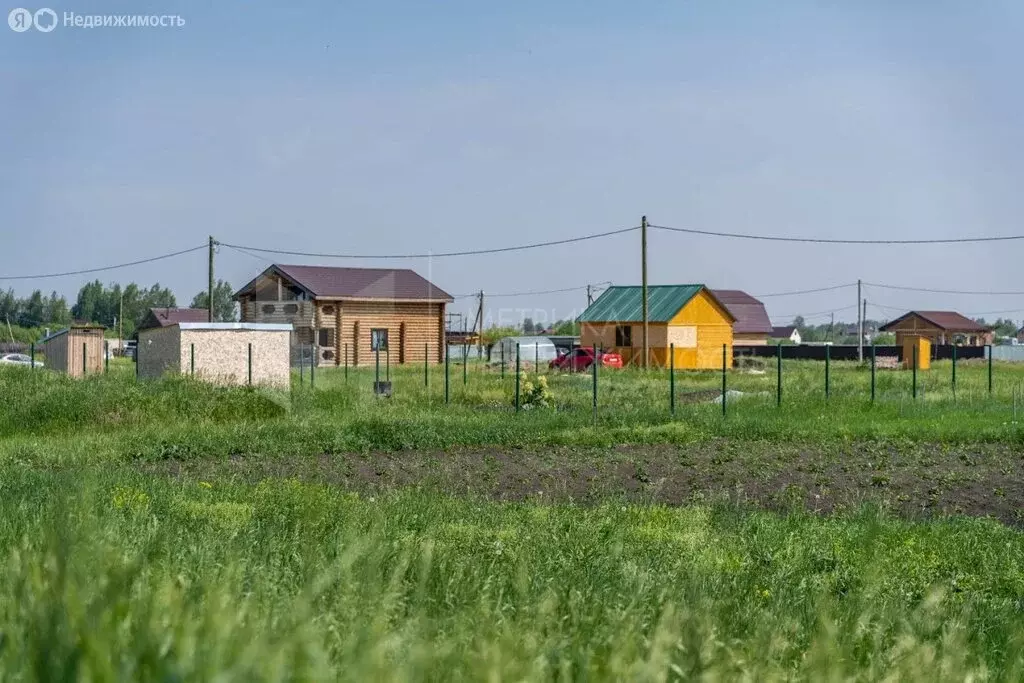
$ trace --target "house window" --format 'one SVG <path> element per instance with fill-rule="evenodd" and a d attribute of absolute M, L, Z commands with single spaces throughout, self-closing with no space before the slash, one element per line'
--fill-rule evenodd
<path fill-rule="evenodd" d="M 318 345 L 322 347 L 328 347 L 333 346 L 333 330 L 330 328 L 320 328 L 318 331 Z"/>
<path fill-rule="evenodd" d="M 275 311 L 275 306 L 272 304 L 266 304 L 262 306 L 262 310 L 263 314 L 268 315 L 272 315 Z"/>
<path fill-rule="evenodd" d="M 615 331 L 615 347 L 632 347 L 632 325 L 622 325 L 620 326 L 616 326 Z"/>
<path fill-rule="evenodd" d="M 384 328 L 375 328 L 371 330 L 371 351 L 386 351 L 388 348 L 388 330 Z"/>
<path fill-rule="evenodd" d="M 322 311 L 324 315 L 334 315 L 335 309 L 333 305 L 326 305 L 322 307 Z"/>
<path fill-rule="evenodd" d="M 289 303 L 284 305 L 284 313 L 288 315 L 294 315 L 298 313 L 298 305 Z"/>

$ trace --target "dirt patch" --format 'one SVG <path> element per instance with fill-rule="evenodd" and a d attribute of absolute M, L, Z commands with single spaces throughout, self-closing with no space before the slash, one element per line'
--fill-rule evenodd
<path fill-rule="evenodd" d="M 266 457 L 238 456 L 225 460 L 163 461 L 137 464 L 150 473 L 193 479 L 230 477 L 254 482 L 269 477 L 290 477 L 335 485 L 363 492 L 414 487 L 512 502 L 533 499 L 587 503 L 611 499 L 673 505 L 724 499 L 774 509 L 801 507 L 823 514 L 852 509 L 870 501 L 910 518 L 956 515 L 988 516 L 1024 528 L 1024 455 L 1008 445 L 984 444 L 950 447 L 938 444 L 896 445 L 870 442 L 833 446 L 783 445 L 765 442 L 740 442 L 725 439 L 686 446 L 634 446 L 600 450 L 554 449 L 545 451 L 494 449 L 446 452 L 413 452 L 325 455 L 318 457 Z"/>

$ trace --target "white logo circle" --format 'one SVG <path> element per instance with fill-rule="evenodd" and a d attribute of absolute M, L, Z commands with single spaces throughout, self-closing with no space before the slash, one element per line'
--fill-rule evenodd
<path fill-rule="evenodd" d="M 9 27 L 16 32 L 23 32 L 31 28 L 33 21 L 32 13 L 28 10 L 23 8 L 15 8 L 9 12 L 8 21 Z"/>
<path fill-rule="evenodd" d="M 34 21 L 35 27 L 38 31 L 46 33 L 53 31 L 57 24 L 57 15 L 51 8 L 41 8 L 34 13 Z"/>

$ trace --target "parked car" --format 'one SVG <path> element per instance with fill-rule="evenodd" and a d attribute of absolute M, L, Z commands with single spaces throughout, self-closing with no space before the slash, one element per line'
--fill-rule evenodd
<path fill-rule="evenodd" d="M 32 360 L 29 355 L 17 353 L 6 354 L 0 355 L 0 364 L 27 366 L 32 366 Z M 43 366 L 43 362 L 36 359 L 35 364 L 38 368 Z"/>
<path fill-rule="evenodd" d="M 589 369 L 594 361 L 594 349 L 586 347 L 580 347 L 568 353 L 560 355 L 549 363 L 549 367 L 554 370 L 584 371 Z M 620 354 L 611 352 L 605 352 L 598 350 L 597 357 L 602 367 L 617 368 L 623 368 L 623 362 Z"/>

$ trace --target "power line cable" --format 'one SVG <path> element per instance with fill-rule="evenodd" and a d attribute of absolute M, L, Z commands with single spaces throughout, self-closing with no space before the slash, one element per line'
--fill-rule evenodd
<path fill-rule="evenodd" d="M 490 293 L 485 290 L 484 295 L 488 298 L 497 298 L 540 295 L 578 291 L 583 291 L 587 289 L 587 285 L 557 289 L 502 293 Z M 603 291 L 602 285 L 610 285 L 611 281 L 605 281 L 591 286 L 592 292 Z M 458 299 L 465 298 L 471 298 L 479 296 L 479 292 L 456 295 L 452 298 Z"/>
<path fill-rule="evenodd" d="M 770 318 L 779 319 L 792 319 L 797 317 L 810 318 L 823 316 L 841 312 L 859 307 L 855 304 L 843 307 L 835 308 L 813 313 L 798 313 L 787 315 L 770 316 Z"/>
<path fill-rule="evenodd" d="M 51 278 L 94 273 L 108 271 L 133 266 L 145 264 L 178 256 L 208 248 L 207 243 L 199 246 L 183 250 L 135 261 L 108 266 L 80 270 L 41 274 L 12 276 L 0 276 L 0 280 L 25 280 Z"/>
<path fill-rule="evenodd" d="M 345 254 L 314 252 L 305 252 L 264 248 L 220 242 L 226 246 L 237 249 L 243 249 L 256 252 L 305 257 L 355 259 L 403 259 L 440 258 L 492 254 L 526 250 L 568 244 L 617 235 L 639 230 L 638 226 L 570 238 L 513 246 L 496 248 L 434 253 L 402 254 Z"/>
<path fill-rule="evenodd" d="M 650 228 L 683 233 L 726 238 L 794 243 L 831 244 L 895 245 L 952 244 L 1024 240 L 1024 235 L 1017 235 L 963 238 L 913 239 L 902 240 L 892 239 L 839 239 L 790 237 L 770 235 L 756 235 L 740 233 L 722 232 L 648 224 Z"/>
<path fill-rule="evenodd" d="M 960 295 L 1013 296 L 1024 296 L 1024 291 L 977 291 L 955 290 L 947 290 L 890 285 L 864 282 L 864 286 L 895 290 L 909 291 L 930 293 Z"/>
<path fill-rule="evenodd" d="M 787 296 L 808 294 L 832 291 L 847 288 L 854 287 L 858 284 L 854 282 L 855 283 L 850 283 L 820 288 L 803 290 L 753 295 L 757 298 L 765 298 Z"/>

